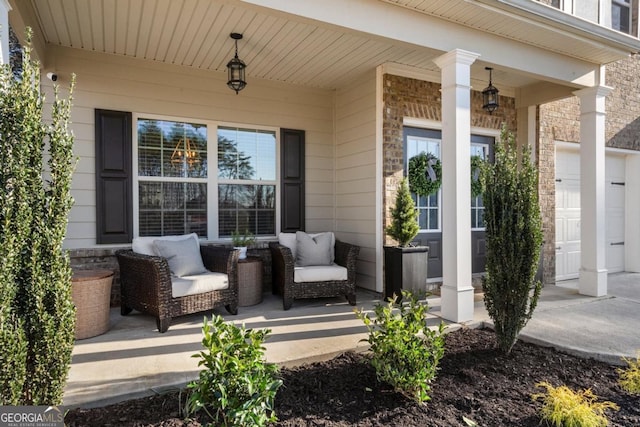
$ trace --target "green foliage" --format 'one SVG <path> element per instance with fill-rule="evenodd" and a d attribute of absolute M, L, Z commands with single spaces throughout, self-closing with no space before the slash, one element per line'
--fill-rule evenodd
<path fill-rule="evenodd" d="M 542 393 L 531 395 L 534 400 L 542 399 L 543 403 L 541 414 L 542 419 L 546 421 L 553 426 L 558 427 L 604 427 L 608 425 L 608 420 L 605 415 L 605 409 L 611 409 L 618 410 L 619 408 L 616 404 L 607 401 L 601 402 L 597 402 L 597 397 L 588 389 L 581 392 L 575 392 L 565 386 L 553 387 L 549 382 L 541 382 L 535 385 L 546 389 L 546 393 Z"/>
<path fill-rule="evenodd" d="M 73 201 L 69 191 L 75 162 L 72 150 L 74 137 L 67 131 L 74 83 L 72 78 L 69 100 L 60 100 L 56 85 L 50 120 L 43 117 L 44 96 L 40 92 L 40 75 L 39 64 L 31 59 L 30 33 L 27 29 L 28 44 L 24 47 L 22 69 L 16 78 L 6 64 L 1 67 L 0 78 L 0 183 L 3 189 L 0 196 L 0 335 L 3 344 L 0 350 L 1 405 L 60 405 L 70 365 L 74 341 L 75 309 L 71 296 L 71 272 L 68 254 L 62 249 L 69 213 Z"/>
<path fill-rule="evenodd" d="M 395 204 L 391 211 L 392 222 L 386 229 L 386 233 L 391 237 L 397 241 L 400 246 L 405 247 L 412 241 L 419 232 L 418 215 L 414 202 L 411 196 L 406 178 L 403 178 L 397 193 Z"/>
<path fill-rule="evenodd" d="M 421 196 L 428 196 L 438 191 L 441 185 L 442 175 L 441 161 L 431 153 L 423 152 L 409 159 L 408 172 L 409 186 L 411 191 Z M 432 168 L 434 179 L 430 179 L 429 167 Z"/>
<path fill-rule="evenodd" d="M 470 159 L 471 173 L 471 196 L 476 197 L 482 195 L 484 190 L 482 186 L 482 180 L 480 179 L 480 175 L 482 168 L 483 163 L 485 162 L 483 158 L 478 155 L 472 155 Z"/>
<path fill-rule="evenodd" d="M 486 275 L 483 279 L 484 300 L 488 313 L 493 321 L 499 347 L 504 353 L 509 353 L 516 341 L 519 333 L 531 317 L 543 286 L 535 279 L 542 240 L 541 218 L 537 192 L 537 171 L 531 160 L 529 150 L 524 147 L 519 159 L 513 135 L 504 126 L 501 135 L 501 141 L 496 143 L 495 156 L 495 164 L 485 163 L 482 168 L 481 178 L 484 190 L 483 199 L 485 207 L 485 218 L 487 251 L 486 258 Z"/>
<path fill-rule="evenodd" d="M 204 320 L 202 345 L 206 349 L 193 356 L 200 359 L 198 366 L 204 366 L 200 373 L 198 380 L 189 384 L 190 393 L 186 407 L 187 416 L 199 410 L 205 410 L 218 426 L 263 426 L 277 420 L 274 410 L 274 401 L 278 389 L 283 383 L 277 378 L 278 368 L 275 364 L 267 364 L 264 359 L 265 348 L 261 345 L 271 330 L 252 330 L 226 323 L 220 315 L 212 317 L 211 322 Z"/>
<path fill-rule="evenodd" d="M 397 305 L 395 296 L 386 304 L 377 304 L 374 309 L 375 317 L 371 317 L 361 309 L 355 312 L 357 317 L 363 321 L 368 330 L 368 342 L 373 355 L 372 364 L 376 372 L 378 380 L 390 384 L 397 391 L 420 403 L 430 400 L 431 383 L 436 377 L 439 362 L 444 354 L 444 323 L 440 323 L 438 328 L 434 330 L 428 327 L 426 317 L 429 305 L 420 303 L 416 297 L 409 292 L 402 291 L 403 303 Z"/>
<path fill-rule="evenodd" d="M 255 238 L 253 234 L 245 228 L 245 232 L 241 234 L 238 230 L 232 232 L 232 244 L 236 247 L 245 247 L 250 245 L 255 242 Z"/>
<path fill-rule="evenodd" d="M 640 351 L 638 351 L 636 360 L 624 358 L 623 359 L 628 365 L 626 369 L 618 369 L 619 377 L 619 383 L 623 389 L 630 393 L 636 394 L 640 394 Z"/>

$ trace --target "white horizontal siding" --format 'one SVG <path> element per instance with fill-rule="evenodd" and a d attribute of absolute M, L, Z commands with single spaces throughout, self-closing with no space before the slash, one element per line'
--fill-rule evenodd
<path fill-rule="evenodd" d="M 376 161 L 375 155 L 376 93 L 376 78 L 374 70 L 364 75 L 353 85 L 338 92 L 336 98 L 336 154 L 335 158 L 336 200 L 336 232 L 339 239 L 359 245 L 361 249 L 358 259 L 358 272 L 357 285 L 375 291 L 376 235 L 376 190 L 375 183 Z"/>
<path fill-rule="evenodd" d="M 95 141 L 94 112 L 96 108 L 191 119 L 305 130 L 307 177 L 306 197 L 308 214 L 307 229 L 334 230 L 334 144 L 333 134 L 334 92 L 293 86 L 269 81 L 249 80 L 247 88 L 237 95 L 226 87 L 226 74 L 211 72 L 112 55 L 107 55 L 51 46 L 47 62 L 49 69 L 54 68 L 59 76 L 58 84 L 62 87 L 68 86 L 71 73 L 78 75 L 71 116 L 71 129 L 75 136 L 74 153 L 79 159 L 72 183 L 72 193 L 75 203 L 70 216 L 65 247 L 71 249 L 96 247 L 95 182 Z M 50 81 L 43 79 L 48 104 L 53 100 Z"/>

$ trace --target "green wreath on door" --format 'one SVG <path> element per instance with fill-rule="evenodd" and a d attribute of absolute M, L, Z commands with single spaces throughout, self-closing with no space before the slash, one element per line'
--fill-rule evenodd
<path fill-rule="evenodd" d="M 409 182 L 410 190 L 416 194 L 425 197 L 435 193 L 440 189 L 442 180 L 442 170 L 440 160 L 431 153 L 422 152 L 409 160 Z M 480 179 L 481 168 L 484 161 L 480 156 L 476 155 L 471 157 L 470 179 L 471 177 L 471 194 L 473 198 L 482 195 L 483 191 L 482 183 Z"/>
<path fill-rule="evenodd" d="M 442 176 L 441 162 L 435 155 L 423 151 L 409 160 L 409 184 L 410 190 L 420 196 L 428 196 L 437 192 L 441 186 Z"/>

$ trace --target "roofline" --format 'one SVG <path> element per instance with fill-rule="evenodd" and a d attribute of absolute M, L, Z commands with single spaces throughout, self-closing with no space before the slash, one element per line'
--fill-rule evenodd
<path fill-rule="evenodd" d="M 640 53 L 640 39 L 603 26 L 599 24 L 567 13 L 538 1 L 526 0 L 465 0 L 476 3 L 500 13 L 514 14 L 531 20 L 541 25 L 549 26 L 562 31 L 570 33 L 581 38 L 590 40 L 598 44 L 617 50 L 624 56 Z"/>

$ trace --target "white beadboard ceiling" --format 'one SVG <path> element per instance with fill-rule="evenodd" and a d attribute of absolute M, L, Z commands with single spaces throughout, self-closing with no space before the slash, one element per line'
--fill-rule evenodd
<path fill-rule="evenodd" d="M 226 72 L 226 64 L 233 55 L 234 45 L 230 32 L 242 32 L 245 38 L 238 43 L 239 57 L 248 64 L 246 76 L 326 89 L 334 89 L 383 63 L 393 63 L 438 72 L 432 60 L 443 52 L 304 19 L 235 1 L 199 0 L 14 0 L 29 3 L 46 43 L 173 64 L 218 72 Z M 493 0 L 379 0 L 422 13 L 559 53 L 596 63 L 605 63 L 616 58 L 609 47 L 583 39 L 584 35 L 567 37 L 576 40 L 570 44 L 559 43 L 559 31 L 551 26 L 544 32 L 535 22 L 502 12 L 488 3 L 497 3 Z M 525 86 L 536 81 L 529 76 L 495 69 L 494 82 L 513 88 Z M 486 80 L 485 64 L 479 61 L 471 69 L 481 80 Z"/>

